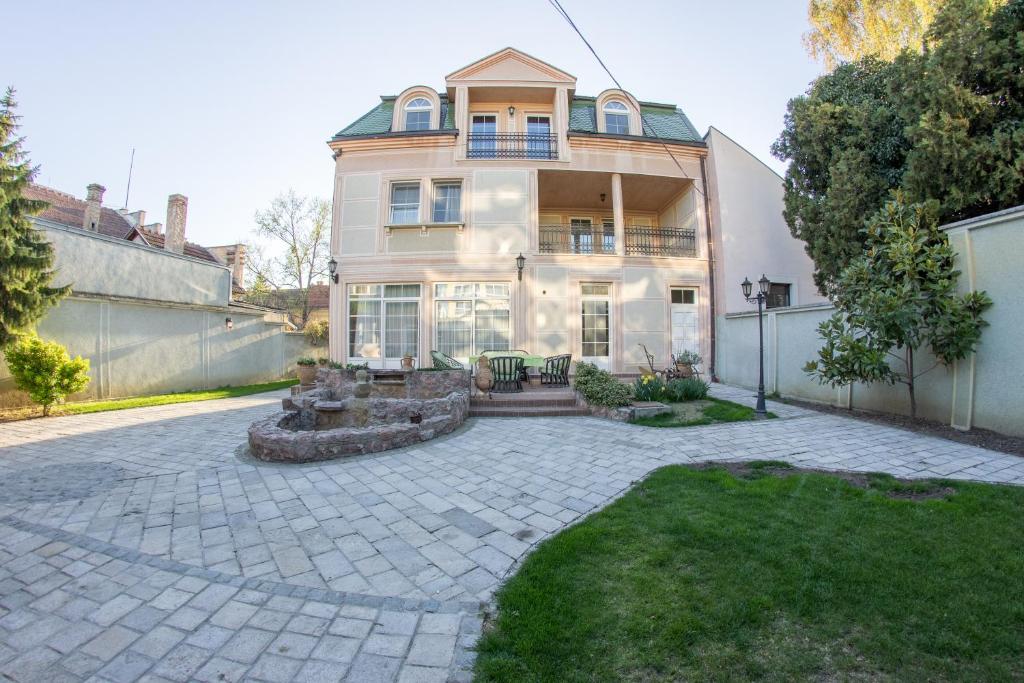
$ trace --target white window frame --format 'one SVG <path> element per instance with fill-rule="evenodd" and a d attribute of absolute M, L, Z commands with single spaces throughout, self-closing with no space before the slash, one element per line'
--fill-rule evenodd
<path fill-rule="evenodd" d="M 548 139 L 543 141 L 539 140 L 527 140 L 526 158 L 534 160 L 547 160 L 551 159 L 553 141 L 550 136 L 554 135 L 553 120 L 553 115 L 548 112 L 525 112 L 523 118 L 524 134 L 528 136 L 531 135 L 529 128 L 529 120 L 532 118 L 542 118 L 547 120 L 548 128 Z M 535 152 L 536 156 L 531 156 L 531 152 Z"/>
<path fill-rule="evenodd" d="M 422 209 L 422 181 L 418 179 L 416 180 L 398 180 L 390 182 L 389 195 L 388 220 L 388 225 L 418 225 L 421 221 Z M 410 221 L 395 221 L 395 210 L 396 204 L 394 198 L 395 189 L 402 186 L 410 187 L 414 186 L 417 188 L 416 213 L 414 220 Z M 400 205 L 405 208 L 412 206 L 411 204 L 405 203 Z"/>
<path fill-rule="evenodd" d="M 417 303 L 417 316 L 416 325 L 417 347 L 413 355 L 418 357 L 423 316 L 423 292 L 425 285 L 417 282 L 374 282 L 372 283 L 349 283 L 346 289 L 345 333 L 344 339 L 346 356 L 349 360 L 358 363 L 365 362 L 376 368 L 400 367 L 401 359 L 386 356 L 387 344 L 387 303 L 412 302 Z M 379 357 L 371 357 L 357 356 L 352 353 L 351 328 L 351 306 L 354 301 L 374 301 L 379 303 L 378 317 L 380 334 L 379 347 Z M 418 296 L 386 296 L 387 286 L 418 286 Z M 359 287 L 378 287 L 377 296 L 364 296 L 354 295 L 352 289 Z"/>
<path fill-rule="evenodd" d="M 596 364 L 603 369 L 610 370 L 614 351 L 613 344 L 614 315 L 613 302 L 613 284 L 608 282 L 600 282 L 588 281 L 579 283 L 580 304 L 578 309 L 580 317 L 580 356 L 582 360 Z M 583 318 L 584 304 L 589 301 L 604 301 L 607 305 L 607 356 L 584 356 L 584 333 Z M 587 286 L 602 286 L 607 287 L 607 294 L 585 294 L 583 288 Z"/>
<path fill-rule="evenodd" d="M 474 135 L 473 125 L 475 117 L 494 117 L 494 131 L 493 135 L 498 136 L 501 132 L 499 123 L 501 118 L 497 112 L 487 112 L 475 111 L 470 113 L 469 118 L 469 134 Z M 486 159 L 491 158 L 497 158 L 498 144 L 496 137 L 495 140 L 484 144 L 469 142 L 468 147 L 469 151 L 478 151 L 491 152 L 493 156 L 488 156 L 470 157 L 475 159 L 478 158 Z"/>
<path fill-rule="evenodd" d="M 570 243 L 572 250 L 571 254 L 582 255 L 592 255 L 595 253 L 593 236 L 594 234 L 594 221 L 592 216 L 569 216 L 570 239 Z M 587 238 L 587 244 L 590 250 L 585 250 L 576 247 L 582 247 L 582 239 L 580 244 L 576 244 L 576 236 L 573 231 L 573 227 L 582 227 L 585 223 L 590 229 Z"/>
<path fill-rule="evenodd" d="M 461 179 L 437 179 L 432 181 L 431 188 L 430 218 L 432 223 L 450 223 L 459 224 L 463 223 L 463 208 L 464 184 Z M 435 203 L 437 200 L 437 188 L 441 186 L 459 186 L 459 203 L 456 217 L 453 219 L 438 221 L 435 212 Z"/>
<path fill-rule="evenodd" d="M 630 134 L 630 111 L 629 106 L 620 100 L 616 99 L 612 99 L 604 103 L 602 107 L 602 112 L 604 120 L 605 133 L 625 135 Z M 626 124 L 626 128 L 625 132 L 615 131 L 610 131 L 608 115 L 625 117 Z M 623 108 L 621 109 L 612 105 L 618 105 Z"/>
<path fill-rule="evenodd" d="M 403 130 L 408 131 L 415 131 L 430 130 L 434 107 L 432 102 L 428 98 L 421 95 L 416 95 L 403 106 Z M 409 120 L 408 115 L 411 113 L 422 113 L 427 112 L 427 123 L 426 128 L 409 128 Z M 413 104 L 422 100 L 426 105 Z"/>
<path fill-rule="evenodd" d="M 470 346 L 470 355 L 477 355 L 487 349 L 478 348 L 476 336 L 477 326 L 476 320 L 477 310 L 477 301 L 485 300 L 496 301 L 508 301 L 508 323 L 507 334 L 509 349 L 513 348 L 512 332 L 514 328 L 512 297 L 512 283 L 503 281 L 477 281 L 450 281 L 433 283 L 434 316 L 433 321 L 433 348 L 447 353 L 447 350 L 442 349 L 439 340 L 438 328 L 439 316 L 437 312 L 439 303 L 448 302 L 472 301 L 472 318 Z M 472 294 L 459 296 L 438 294 L 440 286 L 472 286 Z M 478 293 L 481 285 L 501 285 L 508 288 L 508 296 L 496 296 Z M 467 362 L 469 356 L 457 356 L 457 360 Z"/>

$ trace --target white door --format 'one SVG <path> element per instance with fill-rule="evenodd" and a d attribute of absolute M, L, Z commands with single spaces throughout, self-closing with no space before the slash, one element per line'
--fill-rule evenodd
<path fill-rule="evenodd" d="M 596 364 L 601 369 L 610 370 L 612 342 L 611 335 L 611 285 L 600 283 L 582 283 L 581 288 L 581 357 L 583 361 Z"/>
<path fill-rule="evenodd" d="M 671 294 L 672 353 L 677 355 L 683 351 L 699 352 L 697 292 L 696 288 L 672 288 Z"/>

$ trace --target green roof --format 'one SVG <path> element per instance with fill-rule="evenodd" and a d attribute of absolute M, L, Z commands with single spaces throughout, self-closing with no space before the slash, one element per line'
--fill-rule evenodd
<path fill-rule="evenodd" d="M 685 142 L 703 143 L 703 140 L 685 114 L 677 106 L 645 102 L 640 102 L 643 123 L 644 137 Z M 395 96 L 384 96 L 378 105 L 336 134 L 335 138 L 378 135 L 385 135 L 391 132 Z M 569 132 L 597 133 L 596 110 L 596 98 L 579 96 L 573 98 L 570 109 Z M 442 122 L 442 130 L 455 130 L 454 117 L 454 107 L 449 106 L 446 95 L 440 95 Z"/>

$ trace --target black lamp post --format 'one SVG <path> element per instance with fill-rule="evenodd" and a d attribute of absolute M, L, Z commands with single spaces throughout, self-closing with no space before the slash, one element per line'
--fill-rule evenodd
<path fill-rule="evenodd" d="M 333 257 L 328 261 L 328 266 L 331 279 L 336 284 L 338 283 L 339 277 L 337 273 L 337 268 L 338 262 Z"/>
<path fill-rule="evenodd" d="M 757 398 L 755 413 L 758 417 L 766 417 L 764 384 L 763 341 L 763 305 L 770 289 L 770 282 L 764 274 L 758 282 L 759 290 L 755 297 L 751 297 L 752 289 L 752 284 L 746 276 L 741 285 L 744 297 L 749 302 L 757 301 L 758 309 L 759 337 L 759 378 Z"/>
<path fill-rule="evenodd" d="M 518 280 L 522 282 L 522 276 L 526 258 L 520 253 L 518 257 L 516 257 L 516 265 L 518 276 Z"/>

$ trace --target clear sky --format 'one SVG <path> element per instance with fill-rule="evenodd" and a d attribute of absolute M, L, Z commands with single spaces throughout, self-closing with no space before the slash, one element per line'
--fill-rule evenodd
<path fill-rule="evenodd" d="M 454 0 L 333 1 L 138 2 L 34 0 L 5 7 L 7 29 L 0 44 L 0 84 L 16 87 L 27 146 L 42 183 L 82 197 L 90 181 L 106 186 L 105 206 L 123 206 L 131 148 L 137 148 L 129 208 L 147 210 L 147 221 L 163 222 L 169 193 L 189 196 L 188 239 L 208 246 L 249 240 L 255 211 L 284 189 L 331 198 L 333 163 L 325 143 L 330 136 L 377 104 L 381 94 L 395 94 L 415 83 L 443 89 L 446 74 L 506 46 L 516 47 L 577 76 L 579 94 L 594 95 L 613 84 L 569 27 L 545 0 L 524 0 L 508 3 Z M 639 99 L 679 104 L 702 134 L 713 124 L 781 173 L 783 167 L 768 150 L 781 128 L 787 99 L 804 91 L 822 69 L 805 54 L 800 36 L 807 29 L 806 0 L 561 0 L 620 82 Z"/>

